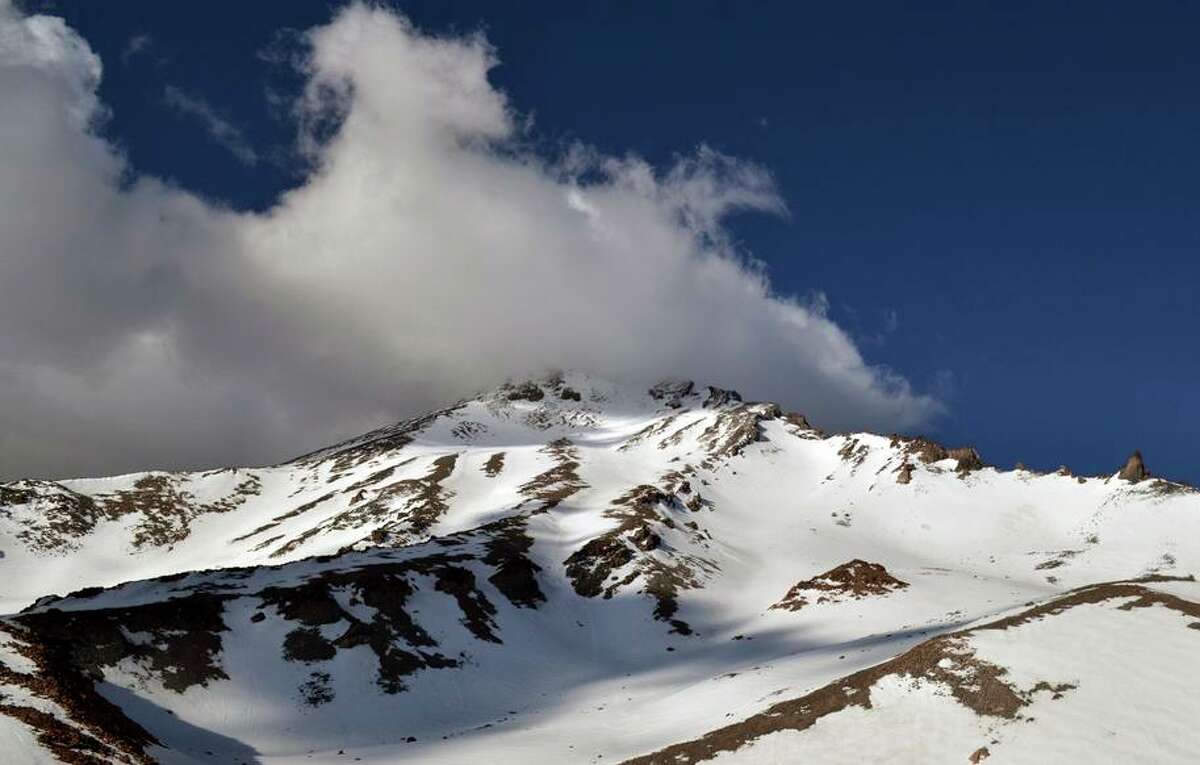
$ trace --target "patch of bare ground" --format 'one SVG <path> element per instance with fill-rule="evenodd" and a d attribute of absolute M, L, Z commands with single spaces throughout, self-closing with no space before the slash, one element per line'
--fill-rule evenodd
<path fill-rule="evenodd" d="M 1023 691 L 1006 680 L 1007 669 L 979 659 L 969 645 L 969 636 L 981 631 L 1010 629 L 1033 620 L 1058 614 L 1081 605 L 1127 600 L 1116 608 L 1125 611 L 1154 606 L 1169 608 L 1189 617 L 1200 617 L 1200 604 L 1144 586 L 1156 581 L 1195 581 L 1191 578 L 1153 577 L 1136 580 L 1090 585 L 1017 614 L 976 627 L 932 638 L 888 661 L 847 676 L 799 698 L 783 701 L 742 721 L 710 732 L 699 738 L 625 761 L 625 765 L 647 765 L 651 763 L 691 763 L 710 760 L 723 752 L 733 752 L 766 735 L 786 730 L 804 731 L 821 719 L 851 707 L 871 708 L 870 689 L 885 676 L 900 676 L 933 682 L 947 689 L 956 701 L 981 716 L 1010 720 L 1021 719 L 1020 712 L 1042 693 L 1058 699 L 1075 687 L 1072 683 L 1040 682 Z M 971 755 L 977 763 L 987 755 L 985 747 Z"/>
<path fill-rule="evenodd" d="M 654 421 L 629 437 L 625 441 L 618 449 L 618 451 L 627 451 L 640 445 L 654 437 L 663 434 L 678 418 L 679 414 L 672 414 Z"/>
<path fill-rule="evenodd" d="M 522 496 L 539 502 L 541 506 L 533 512 L 544 512 L 552 509 L 570 497 L 589 486 L 579 476 L 577 471 L 580 466 L 577 451 L 569 439 L 562 438 L 546 444 L 539 452 L 549 455 L 555 463 L 551 468 L 539 474 L 518 488 Z"/>
<path fill-rule="evenodd" d="M 390 539 L 396 544 L 405 544 L 428 533 L 449 508 L 448 501 L 453 495 L 441 485 L 453 473 L 459 454 L 442 455 L 433 460 L 427 473 L 421 477 L 397 480 L 373 490 L 375 495 L 368 500 L 364 495 L 360 501 L 316 526 L 308 529 L 271 552 L 271 557 L 278 557 L 292 552 L 314 536 L 333 531 L 375 526 L 375 531 L 369 539 L 372 544 L 381 544 Z M 404 501 L 398 510 L 395 505 L 399 499 Z"/>
<path fill-rule="evenodd" d="M 384 427 L 324 449 L 295 458 L 288 464 L 299 464 L 316 465 L 327 462 L 330 466 L 329 482 L 338 481 L 349 470 L 384 455 L 398 451 L 412 442 L 413 438 L 442 417 L 451 415 L 463 408 L 467 402 L 460 402 L 451 406 L 414 418 Z"/>
<path fill-rule="evenodd" d="M 791 587 L 783 599 L 770 607 L 774 609 L 797 611 L 813 602 L 817 604 L 869 597 L 883 596 L 910 585 L 890 575 L 883 565 L 854 559 L 808 580 L 804 580 Z"/>
<path fill-rule="evenodd" d="M 1148 488 L 1148 492 L 1156 496 L 1190 495 L 1199 492 L 1195 487 L 1185 483 L 1156 478 L 1151 481 Z"/>
<path fill-rule="evenodd" d="M 487 477 L 494 478 L 502 472 L 504 465 L 506 454 L 505 452 L 496 452 L 491 455 L 482 467 L 483 471 Z"/>
<path fill-rule="evenodd" d="M 184 478 L 170 474 L 151 474 L 138 479 L 131 489 L 96 496 L 103 512 L 109 519 L 137 513 L 142 516 L 134 528 L 132 543 L 136 547 L 173 545 L 185 539 L 190 533 L 191 522 L 199 516 L 212 513 L 225 513 L 237 508 L 250 497 L 261 493 L 261 482 L 256 474 L 250 473 L 221 499 L 207 503 L 199 503 L 191 492 L 181 488 Z"/>
<path fill-rule="evenodd" d="M 463 441 L 469 441 L 480 435 L 484 434 L 488 432 L 488 427 L 483 423 L 468 420 L 460 422 L 451 429 L 451 434 L 453 437 Z"/>
<path fill-rule="evenodd" d="M 586 597 L 601 596 L 607 600 L 621 589 L 637 581 L 643 582 L 639 593 L 648 595 L 655 600 L 654 618 L 671 624 L 672 632 L 686 635 L 693 632 L 688 624 L 674 617 L 678 610 L 679 591 L 701 587 L 703 574 L 716 566 L 711 561 L 675 549 L 663 540 L 668 531 L 684 534 L 693 543 L 703 545 L 705 536 L 692 524 L 683 527 L 661 510 L 684 505 L 678 497 L 651 485 L 639 485 L 613 501 L 613 508 L 604 514 L 618 522 L 615 527 L 585 543 L 564 561 L 565 570 L 577 594 Z"/>
<path fill-rule="evenodd" d="M 6 516 L 12 518 L 22 527 L 15 536 L 30 549 L 40 552 L 61 551 L 72 549 L 76 540 L 90 533 L 105 515 L 91 497 L 75 492 L 58 483 L 48 481 L 24 480 L 0 485 L 0 517 Z M 14 517 L 11 508 L 28 505 L 33 512 L 27 515 Z"/>
<path fill-rule="evenodd" d="M 262 490 L 257 474 L 248 473 L 230 492 L 220 499 L 205 503 L 198 502 L 193 494 L 182 487 L 190 478 L 185 474 L 150 473 L 138 479 L 131 488 L 90 497 L 73 491 L 60 484 L 46 481 L 22 481 L 0 486 L 0 515 L 12 515 L 10 507 L 28 504 L 35 512 L 26 517 L 18 516 L 14 519 L 23 528 L 15 535 L 31 549 L 41 552 L 73 550 L 78 539 L 92 532 L 99 521 L 116 519 L 131 514 L 142 515 L 134 527 L 133 540 L 134 547 L 174 545 L 189 535 L 192 521 L 201 515 L 231 511 Z"/>
<path fill-rule="evenodd" d="M 126 716 L 119 708 L 97 693 L 92 679 L 74 663 L 70 645 L 40 637 L 18 624 L 0 621 L 0 631 L 9 635 L 16 650 L 33 664 L 35 670 L 28 673 L 15 671 L 0 663 L 0 684 L 18 687 L 37 697 L 51 702 L 61 709 L 65 718 L 21 704 L 7 703 L 0 696 L 0 714 L 18 721 L 31 730 L 39 744 L 60 761 L 72 765 L 107 765 L 112 762 L 146 764 L 155 762 L 145 751 L 146 747 L 159 744 L 154 736 Z"/>
<path fill-rule="evenodd" d="M 308 512 L 335 497 L 335 492 L 328 492 L 316 498 L 303 503 L 292 509 L 272 518 L 271 522 L 264 524 L 249 532 L 230 540 L 234 542 L 243 541 L 277 527 L 284 521 Z M 273 537 L 272 541 L 283 537 L 281 536 Z M 260 549 L 264 546 L 260 545 L 254 549 Z"/>
<path fill-rule="evenodd" d="M 315 707 L 333 701 L 335 697 L 335 693 L 330 684 L 331 674 L 324 672 L 312 672 L 307 680 L 300 685 L 298 689 L 301 700 L 308 706 Z"/>

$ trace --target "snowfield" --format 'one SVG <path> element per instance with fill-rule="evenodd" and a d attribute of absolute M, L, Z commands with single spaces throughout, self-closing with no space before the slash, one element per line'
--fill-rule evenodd
<path fill-rule="evenodd" d="M 822 432 L 771 403 L 745 403 L 735 393 L 681 382 L 632 391 L 573 373 L 510 386 L 278 466 L 0 484 L 0 655 L 0 750 L 4 763 L 699 762 L 931 763 L 1194 762 L 1200 749 L 1200 698 L 1191 687 L 1200 667 L 1200 493 L 1135 469 L 1100 477 L 994 470 L 969 449 L 948 449 L 924 439 Z"/>

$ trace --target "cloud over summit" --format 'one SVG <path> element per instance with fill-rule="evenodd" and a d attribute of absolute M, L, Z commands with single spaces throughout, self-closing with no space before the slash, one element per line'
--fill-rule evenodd
<path fill-rule="evenodd" d="M 939 407 L 897 376 L 866 364 L 852 340 L 816 306 L 774 293 L 765 272 L 735 249 L 721 223 L 737 210 L 785 211 L 768 171 L 703 147 L 670 168 L 655 168 L 633 156 L 612 157 L 581 146 L 553 159 L 524 150 L 523 119 L 487 80 L 497 56 L 482 36 L 434 38 L 416 31 L 401 16 L 355 4 L 307 35 L 306 87 L 294 108 L 299 147 L 312 166 L 306 181 L 262 214 L 229 211 L 151 177 L 134 176 L 119 153 L 91 131 L 104 109 L 95 96 L 102 65 L 83 40 L 58 19 L 22 16 L 0 2 L 0 223 L 0 476 L 67 474 L 278 459 L 501 381 L 554 367 L 570 367 L 639 384 L 667 375 L 715 382 L 804 409 L 818 422 L 835 427 L 907 428 L 926 421 Z"/>

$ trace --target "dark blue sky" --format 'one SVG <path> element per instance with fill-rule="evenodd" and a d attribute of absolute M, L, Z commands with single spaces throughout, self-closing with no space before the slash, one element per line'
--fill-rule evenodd
<path fill-rule="evenodd" d="M 779 293 L 826 292 L 832 318 L 853 333 L 870 361 L 889 365 L 950 405 L 933 433 L 945 442 L 973 442 L 990 462 L 1108 472 L 1136 446 L 1155 472 L 1200 483 L 1200 353 L 1197 349 L 1200 233 L 1200 5 L 1177 3 L 960 3 L 898 7 L 891 3 L 481 3 L 397 2 L 393 4 L 427 32 L 485 32 L 502 59 L 492 78 L 521 112 L 535 115 L 536 136 L 552 148 L 576 138 L 615 155 L 632 151 L 660 164 L 702 143 L 771 168 L 793 215 L 787 220 L 745 214 L 731 223 L 746 250 L 766 263 Z M 240 209 L 263 208 L 300 178 L 291 150 L 295 126 L 271 110 L 268 91 L 287 98 L 299 84 L 295 74 L 259 55 L 295 31 L 329 20 L 332 6 L 326 2 L 210 3 L 26 2 L 25 8 L 62 14 L 106 62 L 101 96 L 113 112 L 105 133 L 126 151 L 134 167 Z M 167 86 L 204 99 L 241 130 L 262 161 L 246 166 L 166 99 Z M 140 34 L 149 41 L 134 53 L 128 46 Z"/>

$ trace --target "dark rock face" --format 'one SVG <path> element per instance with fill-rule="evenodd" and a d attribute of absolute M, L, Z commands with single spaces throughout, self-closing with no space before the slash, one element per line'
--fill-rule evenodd
<path fill-rule="evenodd" d="M 559 393 L 560 398 L 564 400 L 569 400 L 578 402 L 581 401 L 581 394 L 577 391 L 569 387 L 564 386 Z"/>
<path fill-rule="evenodd" d="M 741 395 L 735 390 L 730 390 L 709 386 L 708 390 L 709 394 L 703 404 L 703 408 L 716 408 L 727 405 L 740 403 L 744 400 Z"/>
<path fill-rule="evenodd" d="M 1140 451 L 1135 451 L 1128 459 L 1118 475 L 1119 478 L 1135 483 L 1139 482 L 1149 477 L 1150 474 L 1145 465 Z"/>
<path fill-rule="evenodd" d="M 983 460 L 977 450 L 972 447 L 966 447 L 956 448 L 947 450 L 948 457 L 958 461 L 957 470 L 962 473 L 970 472 L 976 470 L 982 469 L 984 466 Z"/>
<path fill-rule="evenodd" d="M 683 400 L 693 395 L 695 391 L 694 382 L 689 380 L 665 380 L 650 388 L 648 392 L 653 399 L 664 402 L 667 407 L 677 409 L 683 407 Z"/>
<path fill-rule="evenodd" d="M 507 391 L 506 398 L 511 401 L 523 400 L 532 402 L 542 400 L 545 394 L 537 384 L 531 381 L 528 381 L 523 383 L 513 386 Z"/>

